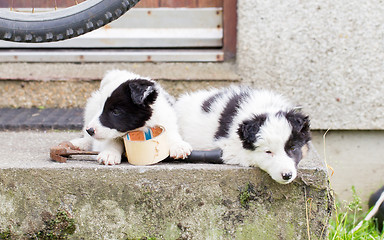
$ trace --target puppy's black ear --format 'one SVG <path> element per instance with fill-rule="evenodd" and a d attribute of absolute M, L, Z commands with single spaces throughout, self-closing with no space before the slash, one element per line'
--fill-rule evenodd
<path fill-rule="evenodd" d="M 255 141 L 256 143 L 257 138 L 256 136 L 260 129 L 260 128 L 264 123 L 266 121 L 267 117 L 266 115 L 258 115 L 253 117 L 252 119 L 243 121 L 239 126 L 237 132 L 242 142 L 243 147 L 246 149 L 251 150 L 255 150 L 256 148 L 254 145 Z"/>
<path fill-rule="evenodd" d="M 309 141 L 311 137 L 310 136 L 310 121 L 308 116 L 306 116 L 299 112 L 292 110 L 294 111 L 289 111 L 286 115 L 286 117 L 288 121 L 292 127 L 293 131 L 293 133 L 299 134 L 305 141 Z"/>
<path fill-rule="evenodd" d="M 142 79 L 138 79 L 134 80 L 129 81 L 129 87 L 131 94 L 131 98 L 134 104 L 140 105 L 144 105 L 153 103 L 155 100 L 157 96 L 157 92 L 154 83 L 150 81 Z"/>

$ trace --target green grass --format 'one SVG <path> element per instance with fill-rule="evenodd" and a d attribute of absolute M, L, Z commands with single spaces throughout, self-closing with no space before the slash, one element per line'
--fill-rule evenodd
<path fill-rule="evenodd" d="M 342 204 L 337 203 L 335 207 L 335 212 L 334 216 L 330 222 L 329 229 L 329 240 L 350 240 L 354 239 L 359 240 L 384 240 L 384 233 L 377 232 L 377 227 L 375 221 L 373 220 L 364 221 L 361 227 L 357 230 L 353 232 L 352 229 L 362 220 L 363 220 L 367 213 L 363 211 L 360 198 L 357 196 L 354 188 L 352 188 L 353 196 L 354 199 L 351 202 Z"/>

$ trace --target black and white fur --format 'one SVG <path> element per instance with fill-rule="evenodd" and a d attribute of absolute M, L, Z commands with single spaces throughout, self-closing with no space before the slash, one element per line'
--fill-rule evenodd
<path fill-rule="evenodd" d="M 223 153 L 222 159 L 225 164 L 237 164 L 243 166 L 257 166 L 264 170 L 276 181 L 283 184 L 292 182 L 297 177 L 297 166 L 303 155 L 303 150 L 310 139 L 309 119 L 299 111 L 283 97 L 268 91 L 257 90 L 246 87 L 231 86 L 231 88 L 204 90 L 181 96 L 175 105 L 179 122 L 180 132 L 184 140 L 190 143 L 194 149 L 202 149 L 221 148 Z"/>
<path fill-rule="evenodd" d="M 381 203 L 376 213 L 374 215 L 375 220 L 376 218 L 378 230 L 381 232 L 383 232 L 384 218 L 384 203 Z M 384 186 L 382 187 L 370 196 L 368 203 L 368 205 L 370 209 L 377 204 L 377 203 L 380 199 L 382 195 L 383 193 L 384 195 Z"/>
<path fill-rule="evenodd" d="M 100 151 L 97 159 L 100 164 L 111 165 L 120 164 L 121 160 L 121 156 L 124 150 L 122 138 L 128 131 L 141 128 L 147 126 L 161 125 L 166 129 L 168 138 L 170 145 L 170 155 L 174 158 L 185 158 L 191 153 L 191 146 L 183 140 L 178 132 L 177 117 L 172 106 L 173 99 L 155 82 L 151 80 L 126 71 L 117 70 L 113 70 L 108 72 L 102 80 L 99 89 L 93 93 L 87 102 L 84 115 L 84 137 L 71 140 L 72 144 L 84 150 L 89 150 Z"/>

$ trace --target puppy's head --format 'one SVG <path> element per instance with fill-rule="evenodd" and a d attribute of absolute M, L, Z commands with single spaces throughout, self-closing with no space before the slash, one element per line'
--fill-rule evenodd
<path fill-rule="evenodd" d="M 133 80 L 129 80 L 119 85 L 105 101 L 102 111 L 98 114 L 95 117 L 86 127 L 88 134 L 97 139 L 109 139 L 123 136 L 126 132 L 144 126 L 146 122 L 152 117 L 152 105 L 155 101 L 158 95 L 158 91 L 154 82 L 144 79 L 135 79 Z"/>
<path fill-rule="evenodd" d="M 310 139 L 309 118 L 303 114 L 293 111 L 287 112 L 280 112 L 276 114 L 263 114 L 255 116 L 248 120 L 243 121 L 240 125 L 237 132 L 242 142 L 243 147 L 248 151 L 250 165 L 257 166 L 265 171 L 276 181 L 280 183 L 285 184 L 292 182 L 297 177 L 297 166 L 303 155 L 303 150 Z"/>

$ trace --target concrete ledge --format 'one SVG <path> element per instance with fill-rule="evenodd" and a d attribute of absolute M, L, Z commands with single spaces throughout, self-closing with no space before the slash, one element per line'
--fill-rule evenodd
<path fill-rule="evenodd" d="M 4 63 L 0 64 L 0 107 L 22 107 L 27 108 L 43 106 L 47 108 L 69 108 L 84 107 L 87 100 L 93 91 L 99 88 L 99 83 L 106 71 L 113 69 L 123 69 L 131 71 L 141 75 L 150 77 L 159 81 L 162 86 L 173 96 L 177 96 L 187 90 L 192 91 L 203 88 L 214 87 L 221 87 L 239 81 L 240 77 L 236 73 L 236 68 L 234 63 L 225 62 L 227 63 L 91 63 L 85 64 L 63 63 L 37 63 L 33 64 L 23 63 Z"/>
<path fill-rule="evenodd" d="M 100 80 L 104 75 L 106 71 L 113 69 L 119 69 L 131 71 L 143 76 L 150 77 L 157 80 L 218 80 L 237 81 L 241 79 L 236 72 L 236 66 L 234 62 L 210 63 L 151 63 L 146 63 L 60 63 L 0 63 L 0 80 L 13 80 L 36 81 L 85 81 Z"/>
<path fill-rule="evenodd" d="M 92 92 L 99 88 L 100 80 L 84 81 L 35 81 L 13 80 L 0 81 L 0 108 L 25 108 L 40 107 L 42 106 L 46 108 L 82 108 L 85 106 L 86 100 L 90 97 Z M 231 81 L 210 80 L 202 81 L 198 80 L 194 81 L 186 80 L 175 81 L 171 80 L 157 80 L 171 95 L 176 96 L 187 91 L 194 91 L 200 89 L 212 87 L 222 87 L 234 83 Z"/>
<path fill-rule="evenodd" d="M 24 237 L 67 236 L 72 239 L 139 239 L 143 237 L 152 237 L 158 239 L 307 239 L 309 233 L 312 239 L 326 238 L 332 199 L 329 194 L 326 169 L 312 148 L 307 157 L 300 164 L 300 177 L 288 186 L 275 183 L 266 173 L 258 169 L 224 165 L 194 164 L 160 164 L 152 166 L 138 167 L 132 166 L 127 163 L 112 167 L 98 165 L 93 161 L 71 161 L 65 164 L 51 162 L 48 158 L 48 150 L 50 146 L 79 135 L 79 132 L 0 132 L 1 144 L 0 149 L 0 236 Z"/>

